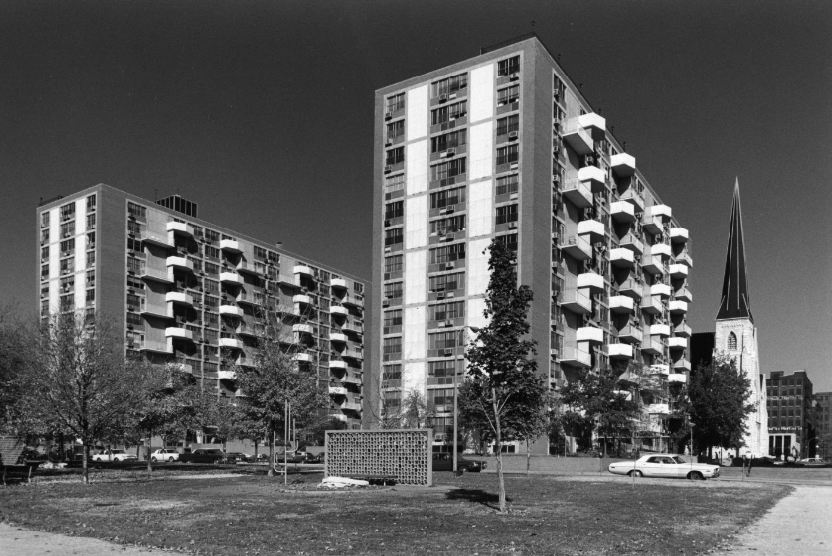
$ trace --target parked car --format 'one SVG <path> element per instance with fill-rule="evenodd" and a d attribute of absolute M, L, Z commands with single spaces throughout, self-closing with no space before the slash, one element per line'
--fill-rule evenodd
<path fill-rule="evenodd" d="M 458 454 L 457 459 L 457 470 L 463 472 L 469 471 L 474 472 L 479 472 L 483 470 L 487 467 L 487 462 L 480 460 L 472 460 Z M 453 471 L 453 459 L 452 454 L 444 453 L 437 453 L 432 455 L 432 465 L 433 471 Z"/>
<path fill-rule="evenodd" d="M 123 462 L 131 460 L 137 460 L 137 456 L 126 453 L 126 451 L 122 449 L 108 449 L 92 456 L 92 462 Z"/>
<path fill-rule="evenodd" d="M 798 461 L 795 465 L 802 467 L 832 467 L 832 462 L 826 460 L 822 458 L 814 457 L 812 458 L 805 458 Z"/>
<path fill-rule="evenodd" d="M 695 463 L 690 462 L 678 454 L 648 454 L 635 461 L 625 461 L 609 464 L 609 471 L 614 474 L 627 475 L 634 475 L 638 477 L 652 477 L 685 478 L 693 480 L 701 480 L 718 477 L 720 472 L 720 466 L 716 465 Z"/>
<path fill-rule="evenodd" d="M 275 453 L 276 464 L 281 464 L 285 462 L 288 464 L 292 464 L 307 463 L 308 454 L 303 451 L 289 451 L 285 453 L 285 457 L 283 453 Z"/>
<path fill-rule="evenodd" d="M 246 454 L 238 452 L 227 452 L 225 455 L 225 463 L 235 463 L 245 461 Z"/>
<path fill-rule="evenodd" d="M 317 454 L 309 454 L 307 458 L 307 463 L 321 464 L 325 463 L 325 452 L 321 452 Z"/>
<path fill-rule="evenodd" d="M 183 463 L 208 463 L 219 464 L 226 461 L 226 455 L 221 449 L 196 449 L 189 453 L 184 453 L 180 455 L 179 461 Z"/>
<path fill-rule="evenodd" d="M 177 451 L 168 449 L 159 449 L 151 453 L 151 461 L 154 462 L 162 461 L 163 462 L 173 462 L 179 460 L 180 455 Z"/>

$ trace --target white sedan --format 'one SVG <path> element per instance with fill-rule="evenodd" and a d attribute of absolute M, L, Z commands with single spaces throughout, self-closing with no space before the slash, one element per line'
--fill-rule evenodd
<path fill-rule="evenodd" d="M 98 454 L 93 455 L 92 458 L 93 462 L 122 462 L 130 460 L 136 460 L 137 458 L 135 455 L 129 454 L 123 449 L 107 449 Z"/>
<path fill-rule="evenodd" d="M 179 460 L 179 453 L 174 450 L 162 449 L 158 449 L 151 454 L 151 461 L 154 462 L 162 461 L 173 462 Z"/>
<path fill-rule="evenodd" d="M 720 467 L 716 465 L 693 463 L 676 454 L 648 454 L 635 461 L 623 461 L 610 464 L 608 469 L 611 473 L 623 475 L 633 475 L 637 477 L 652 477 L 685 478 L 693 480 L 702 480 L 719 476 Z"/>

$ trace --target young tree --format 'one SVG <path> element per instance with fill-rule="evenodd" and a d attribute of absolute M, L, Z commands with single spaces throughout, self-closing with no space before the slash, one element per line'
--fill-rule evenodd
<path fill-rule="evenodd" d="M 24 374 L 27 363 L 25 346 L 27 335 L 22 324 L 13 312 L 14 308 L 10 306 L 2 306 L 0 310 L 0 433 L 10 433 L 25 436 L 25 432 L 31 432 L 23 421 L 27 410 L 21 403 L 23 391 L 26 387 L 25 381 L 21 379 Z"/>
<path fill-rule="evenodd" d="M 27 352 L 29 363 L 25 376 L 26 388 L 23 402 L 34 412 L 33 416 L 45 429 L 67 431 L 83 442 L 85 456 L 83 462 L 83 483 L 89 483 L 87 460 L 94 442 L 123 438 L 126 428 L 125 423 L 146 392 L 146 385 L 153 382 L 146 374 L 144 365 L 135 365 L 125 360 L 123 340 L 115 333 L 111 320 L 86 317 L 80 314 L 56 315 L 37 326 Z"/>
<path fill-rule="evenodd" d="M 739 448 L 745 431 L 745 418 L 755 409 L 749 401 L 751 390 L 751 382 L 737 366 L 733 358 L 717 357 L 708 365 L 701 364 L 691 375 L 688 391 L 691 421 L 695 424 L 693 433 L 696 444 L 701 447 L 706 446 L 708 450 L 708 457 L 712 458 L 712 447 L 717 446 L 724 448 L 734 447 Z"/>
<path fill-rule="evenodd" d="M 528 432 L 524 424 L 532 415 L 546 412 L 547 388 L 537 373 L 536 363 L 532 356 L 536 353 L 533 340 L 524 339 L 530 329 L 526 314 L 533 295 L 528 286 L 523 285 L 518 288 L 514 266 L 516 259 L 515 253 L 496 240 L 490 244 L 489 270 L 491 274 L 486 294 L 484 316 L 489 324 L 477 330 L 477 337 L 465 353 L 469 363 L 465 394 L 471 398 L 461 406 L 470 411 L 475 407 L 477 415 L 469 415 L 471 422 L 487 422 L 495 443 L 499 489 L 499 505 L 501 513 L 506 511 L 505 484 L 502 463 L 502 445 L 503 441 L 522 440 Z"/>
<path fill-rule="evenodd" d="M 421 391 L 415 390 L 410 390 L 402 401 L 401 407 L 401 424 L 402 428 L 407 428 L 418 429 L 429 428 L 433 426 L 433 421 L 436 416 L 435 407 L 432 400 L 427 400 L 425 396 Z"/>

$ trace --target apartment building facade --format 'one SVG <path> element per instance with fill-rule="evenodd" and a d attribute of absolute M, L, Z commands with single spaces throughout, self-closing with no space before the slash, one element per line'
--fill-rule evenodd
<path fill-rule="evenodd" d="M 126 354 L 143 356 L 155 363 L 175 362 L 222 398 L 241 395 L 231 363 L 241 366 L 256 365 L 256 340 L 264 318 L 277 318 L 286 332 L 286 345 L 303 343 L 309 347 L 296 355 L 299 364 L 315 367 L 319 382 L 331 392 L 328 414 L 347 423 L 350 428 L 360 428 L 363 390 L 364 300 L 366 284 L 361 280 L 264 242 L 197 218 L 197 205 L 177 196 L 153 202 L 103 184 L 46 203 L 37 208 L 38 262 L 38 298 L 41 317 L 57 312 L 94 311 L 115 320 L 125 340 Z"/>
<path fill-rule="evenodd" d="M 792 457 L 799 458 L 815 456 L 817 445 L 815 421 L 813 385 L 805 370 L 797 371 L 779 371 L 771 372 L 767 380 L 768 438 L 769 445 L 768 454 L 775 457 Z"/>
<path fill-rule="evenodd" d="M 678 222 L 607 126 L 541 42 L 533 35 L 482 50 L 479 56 L 378 90 L 375 97 L 374 246 L 374 283 L 379 284 L 371 334 L 379 343 L 370 355 L 372 403 L 389 408 L 415 390 L 436 407 L 435 449 L 449 440 L 454 374 L 464 371 L 463 347 L 469 336 L 468 327 L 484 326 L 484 295 L 489 281 L 487 246 L 496 238 L 517 252 L 519 282 L 530 286 L 535 296 L 529 313 L 531 335 L 538 345 L 538 367 L 554 390 L 575 377 L 578 370 L 642 363 L 667 382 L 684 382 L 689 371 L 687 315 L 692 298 L 687 281 L 692 264 L 689 234 Z M 661 433 L 669 399 L 654 399 L 651 404 L 655 431 Z M 546 442 L 536 442 L 533 451 L 548 454 Z"/>
<path fill-rule="evenodd" d="M 832 451 L 832 392 L 819 392 L 814 394 L 814 401 L 815 403 L 814 412 L 816 427 L 816 435 L 817 441 L 812 443 L 813 445 L 814 454 L 826 458 Z"/>

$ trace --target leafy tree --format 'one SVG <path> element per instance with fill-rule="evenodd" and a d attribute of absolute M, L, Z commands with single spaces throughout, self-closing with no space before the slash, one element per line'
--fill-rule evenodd
<path fill-rule="evenodd" d="M 699 448 L 707 447 L 709 459 L 712 455 L 712 447 L 719 446 L 723 448 L 740 447 L 745 430 L 745 419 L 755 408 L 749 401 L 751 390 L 751 382 L 737 366 L 733 358 L 715 357 L 710 364 L 700 364 L 696 371 L 692 373 L 688 390 L 691 420 L 694 425 L 694 441 Z"/>
<path fill-rule="evenodd" d="M 432 400 L 427 400 L 424 394 L 418 390 L 410 390 L 402 401 L 400 408 L 402 428 L 421 429 L 433 427 L 433 420 L 436 416 L 435 407 Z"/>
<path fill-rule="evenodd" d="M 523 285 L 518 288 L 514 265 L 516 261 L 515 254 L 495 239 L 489 246 L 490 254 L 489 261 L 490 279 L 486 294 L 484 315 L 488 324 L 477 331 L 477 337 L 465 353 L 469 364 L 465 392 L 468 399 L 462 404 L 463 414 L 469 423 L 488 423 L 487 434 L 492 435 L 497 455 L 497 471 L 499 482 L 499 505 L 501 513 L 506 511 L 505 483 L 502 462 L 502 445 L 503 441 L 524 440 L 530 431 L 525 424 L 537 414 L 546 412 L 547 389 L 537 371 L 536 362 L 531 356 L 535 355 L 534 341 L 524 338 L 531 330 L 526 315 L 533 295 L 528 286 Z"/>
<path fill-rule="evenodd" d="M 329 430 L 347 430 L 347 423 L 334 417 L 329 417 L 328 419 L 320 421 L 310 428 L 310 435 L 313 441 L 316 445 L 321 446 L 325 445 L 325 433 Z"/>
<path fill-rule="evenodd" d="M 0 310 L 0 433 L 8 433 L 24 435 L 27 431 L 22 420 L 25 416 L 25 407 L 21 404 L 23 389 L 27 386 L 21 378 L 25 371 L 27 363 L 25 347 L 28 335 L 25 328 L 14 313 L 14 306 L 2 306 Z"/>

